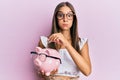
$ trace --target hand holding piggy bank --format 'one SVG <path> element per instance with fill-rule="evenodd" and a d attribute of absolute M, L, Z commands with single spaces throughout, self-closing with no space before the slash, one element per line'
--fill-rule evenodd
<path fill-rule="evenodd" d="M 57 70 L 61 62 L 60 57 L 60 56 L 59 52 L 54 49 L 47 48 L 43 49 L 39 47 L 36 47 L 36 51 L 34 52 L 30 52 L 33 54 L 37 54 L 33 56 L 34 60 L 33 58 L 34 62 L 34 64 L 36 67 L 38 71 L 45 73 L 46 76 L 49 76 L 51 72 Z"/>

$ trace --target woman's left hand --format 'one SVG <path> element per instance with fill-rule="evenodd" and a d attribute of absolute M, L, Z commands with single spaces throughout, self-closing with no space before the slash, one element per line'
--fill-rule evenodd
<path fill-rule="evenodd" d="M 62 33 L 54 33 L 56 34 L 52 34 L 48 39 L 49 42 L 54 42 L 61 45 L 66 47 L 68 43 L 67 39 L 64 37 Z"/>

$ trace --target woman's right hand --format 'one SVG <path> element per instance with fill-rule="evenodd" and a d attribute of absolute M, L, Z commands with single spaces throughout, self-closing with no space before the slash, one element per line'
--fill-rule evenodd
<path fill-rule="evenodd" d="M 61 45 L 66 47 L 67 45 L 68 44 L 69 44 L 68 40 L 64 37 L 62 33 L 56 33 L 52 34 L 50 37 L 49 35 L 48 41 L 50 42 L 54 42 Z"/>

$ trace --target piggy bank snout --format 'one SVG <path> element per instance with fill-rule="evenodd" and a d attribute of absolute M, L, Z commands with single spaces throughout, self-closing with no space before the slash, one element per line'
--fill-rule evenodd
<path fill-rule="evenodd" d="M 39 59 L 41 62 L 45 62 L 46 60 L 46 55 L 45 54 L 41 54 L 39 55 Z"/>
<path fill-rule="evenodd" d="M 47 55 L 43 54 L 42 53 L 39 57 L 39 61 L 47 65 L 52 64 L 53 65 L 54 64 L 58 64 L 58 66 L 61 62 L 61 59 L 57 57 Z"/>

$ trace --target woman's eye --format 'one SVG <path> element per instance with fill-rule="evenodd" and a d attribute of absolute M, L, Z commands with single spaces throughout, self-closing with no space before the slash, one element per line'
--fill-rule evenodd
<path fill-rule="evenodd" d="M 71 14 L 66 15 L 69 17 L 70 17 L 74 16 Z"/>
<path fill-rule="evenodd" d="M 63 17 L 63 14 L 58 14 L 59 17 Z"/>

